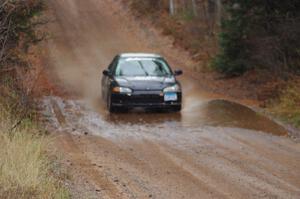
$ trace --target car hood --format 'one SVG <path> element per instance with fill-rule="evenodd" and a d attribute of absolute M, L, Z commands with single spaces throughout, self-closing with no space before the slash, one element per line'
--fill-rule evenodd
<path fill-rule="evenodd" d="M 169 77 L 154 77 L 148 76 L 150 77 L 119 77 L 115 78 L 115 79 L 119 86 L 128 87 L 134 90 L 161 90 L 170 85 L 174 84 L 176 81 L 174 77 L 173 76 Z"/>

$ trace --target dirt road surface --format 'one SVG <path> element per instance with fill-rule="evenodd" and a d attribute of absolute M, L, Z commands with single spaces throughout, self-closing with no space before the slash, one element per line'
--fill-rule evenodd
<path fill-rule="evenodd" d="M 215 95 L 205 93 L 199 86 L 199 80 L 194 79 L 187 73 L 181 78 L 184 94 L 184 107 L 181 113 L 152 113 L 136 112 L 125 114 L 109 114 L 100 100 L 100 84 L 101 72 L 118 52 L 155 52 L 164 55 L 173 67 L 190 68 L 193 64 L 187 53 L 173 47 L 171 39 L 163 36 L 147 25 L 133 20 L 119 1 L 109 0 L 53 0 L 48 2 L 51 14 L 55 21 L 48 25 L 52 38 L 47 44 L 48 54 L 46 58 L 50 69 L 57 78 L 60 84 L 76 96 L 47 96 L 42 99 L 43 113 L 47 121 L 47 127 L 56 137 L 58 151 L 64 155 L 71 177 L 70 187 L 74 198 L 144 198 L 171 199 L 184 198 L 188 199 L 199 198 L 300 198 L 300 144 L 288 137 L 286 130 L 277 124 L 246 107 L 233 102 L 216 99 Z"/>

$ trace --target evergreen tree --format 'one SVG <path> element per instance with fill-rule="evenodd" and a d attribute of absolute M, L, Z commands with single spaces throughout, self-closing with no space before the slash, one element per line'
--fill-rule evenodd
<path fill-rule="evenodd" d="M 228 75 L 239 75 L 252 68 L 263 67 L 275 70 L 300 69 L 299 63 L 300 29 L 300 0 L 288 0 L 284 1 L 278 0 L 224 0 L 223 5 L 228 16 L 222 20 L 221 31 L 219 38 L 219 44 L 220 48 L 219 53 L 213 61 L 213 66 L 219 71 Z"/>

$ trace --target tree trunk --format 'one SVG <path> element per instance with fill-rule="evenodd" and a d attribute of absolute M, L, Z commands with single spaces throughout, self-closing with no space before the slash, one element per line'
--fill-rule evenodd
<path fill-rule="evenodd" d="M 219 25 L 221 24 L 222 12 L 222 4 L 221 0 L 216 0 L 216 2 L 217 10 L 216 8 L 217 11 L 216 24 Z"/>
<path fill-rule="evenodd" d="M 196 1 L 194 0 L 192 0 L 192 7 L 194 16 L 198 16 L 197 7 Z"/>
<path fill-rule="evenodd" d="M 173 15 L 175 14 L 175 8 L 176 10 L 175 4 L 175 0 L 169 0 L 169 2 L 170 14 Z"/>

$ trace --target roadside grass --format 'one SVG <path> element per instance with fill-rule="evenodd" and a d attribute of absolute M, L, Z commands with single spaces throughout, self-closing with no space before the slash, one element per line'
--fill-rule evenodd
<path fill-rule="evenodd" d="M 294 125 L 295 127 L 300 128 L 300 81 L 296 82 L 294 81 L 288 84 L 290 85 L 282 92 L 278 101 L 274 102 L 272 102 L 270 107 L 269 108 L 272 113 L 280 117 L 281 119 Z"/>
<path fill-rule="evenodd" d="M 68 191 L 53 173 L 57 166 L 50 159 L 47 154 L 47 148 L 51 142 L 49 137 L 42 135 L 42 134 L 36 124 L 29 119 L 25 119 L 18 127 L 13 130 L 11 128 L 16 123 L 18 116 L 10 114 L 14 111 L 8 109 L 12 108 L 8 105 L 3 104 L 4 100 L 1 98 L 0 109 L 0 187 L 0 198 L 6 199 L 11 198 L 22 198 L 26 199 L 37 198 L 49 199 L 55 198 L 59 199 L 70 198 Z"/>

